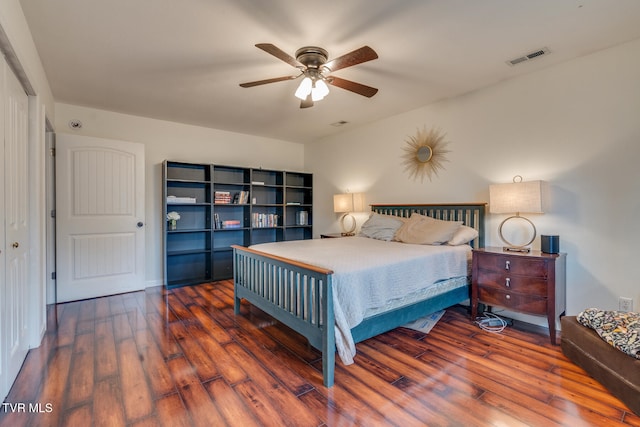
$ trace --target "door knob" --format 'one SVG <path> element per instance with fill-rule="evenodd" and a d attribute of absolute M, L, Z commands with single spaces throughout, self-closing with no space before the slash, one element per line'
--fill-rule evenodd
<path fill-rule="evenodd" d="M 138 228 L 142 228 L 144 224 L 142 221 L 138 221 L 140 222 L 136 222 L 138 223 L 136 224 Z"/>
<path fill-rule="evenodd" d="M 13 248 L 17 248 L 19 247 L 19 243 L 17 242 L 13 242 L 12 246 Z"/>

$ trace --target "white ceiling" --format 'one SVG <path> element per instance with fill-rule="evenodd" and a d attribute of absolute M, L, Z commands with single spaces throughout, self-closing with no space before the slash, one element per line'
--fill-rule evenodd
<path fill-rule="evenodd" d="M 320 1 L 286 0 L 20 0 L 56 101 L 118 112 L 297 142 L 312 142 L 326 136 L 483 87 L 640 37 L 640 0 L 326 0 Z M 297 49 L 310 44 L 327 48 L 331 59 L 368 44 L 379 54 L 379 59 L 335 72 L 336 76 L 379 88 L 379 93 L 370 99 L 332 86 L 330 95 L 310 109 L 299 109 L 299 102 L 293 95 L 299 80 L 281 82 L 250 88 L 241 88 L 238 83 L 297 74 L 294 68 L 253 46 L 257 43 L 272 43 L 293 56 Z M 545 47 L 552 53 L 511 68 L 506 61 Z M 343 120 L 349 123 L 339 128 L 330 124 Z"/>

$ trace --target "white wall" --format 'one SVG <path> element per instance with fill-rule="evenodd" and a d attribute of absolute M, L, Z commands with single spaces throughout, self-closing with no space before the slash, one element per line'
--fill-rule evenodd
<path fill-rule="evenodd" d="M 148 287 L 162 284 L 163 269 L 162 256 L 162 162 L 166 159 L 170 160 L 280 169 L 292 171 L 303 171 L 304 161 L 304 145 L 289 142 L 158 120 L 63 104 L 56 104 L 56 133 L 71 133 L 97 137 L 143 143 L 145 145 L 146 181 L 146 279 Z M 73 130 L 67 125 L 71 119 L 82 121 L 83 127 L 78 130 Z"/>
<path fill-rule="evenodd" d="M 307 170 L 314 173 L 315 233 L 340 230 L 331 206 L 331 195 L 337 191 L 365 192 L 369 203 L 415 202 L 422 203 L 488 201 L 488 184 L 510 182 L 519 173 L 526 181 L 542 179 L 550 183 L 550 210 L 544 215 L 529 215 L 541 234 L 559 234 L 561 251 L 568 253 L 567 280 L 568 314 L 574 314 L 587 307 L 594 306 L 606 309 L 617 309 L 619 296 L 633 297 L 635 310 L 640 309 L 640 262 L 636 261 L 635 247 L 640 241 L 640 226 L 635 222 L 640 215 L 640 103 L 640 39 L 459 97 L 429 105 L 307 146 L 305 152 Z M 442 128 L 450 142 L 445 170 L 431 181 L 411 181 L 400 163 L 404 141 L 424 125 Z M 506 216 L 488 215 L 488 246 L 501 246 L 496 227 Z M 544 325 L 544 319 L 515 315 L 521 319 Z M 533 247 L 539 249 L 539 237 Z"/>

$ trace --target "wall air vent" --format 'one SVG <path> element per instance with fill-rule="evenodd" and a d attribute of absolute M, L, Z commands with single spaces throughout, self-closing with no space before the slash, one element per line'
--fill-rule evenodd
<path fill-rule="evenodd" d="M 507 65 L 513 66 L 539 57 L 544 55 L 548 55 L 550 52 L 548 48 L 545 47 L 529 53 L 525 55 L 506 61 Z"/>

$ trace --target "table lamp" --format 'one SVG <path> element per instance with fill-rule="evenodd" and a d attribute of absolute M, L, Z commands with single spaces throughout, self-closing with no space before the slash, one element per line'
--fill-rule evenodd
<path fill-rule="evenodd" d="M 522 213 L 543 213 L 542 202 L 542 191 L 543 181 L 535 181 L 523 182 L 521 176 L 517 175 L 513 178 L 513 183 L 503 184 L 496 184 L 490 185 L 490 213 L 507 213 L 516 214 L 506 218 L 499 226 L 499 235 L 502 241 L 507 245 L 502 248 L 506 251 L 530 252 L 530 245 L 534 240 L 536 236 L 536 227 L 530 220 L 520 215 Z M 503 234 L 503 227 L 507 221 L 518 218 L 524 220 L 529 223 L 532 229 L 532 235 L 530 240 L 523 244 L 515 244 L 508 241 Z"/>
<path fill-rule="evenodd" d="M 344 213 L 341 218 L 340 221 L 343 236 L 353 236 L 356 228 L 356 222 L 355 217 L 350 213 L 364 210 L 363 193 L 344 193 L 342 194 L 336 194 L 333 196 L 334 200 L 334 212 L 339 213 Z M 348 228 L 346 223 L 347 219 L 351 222 Z"/>

